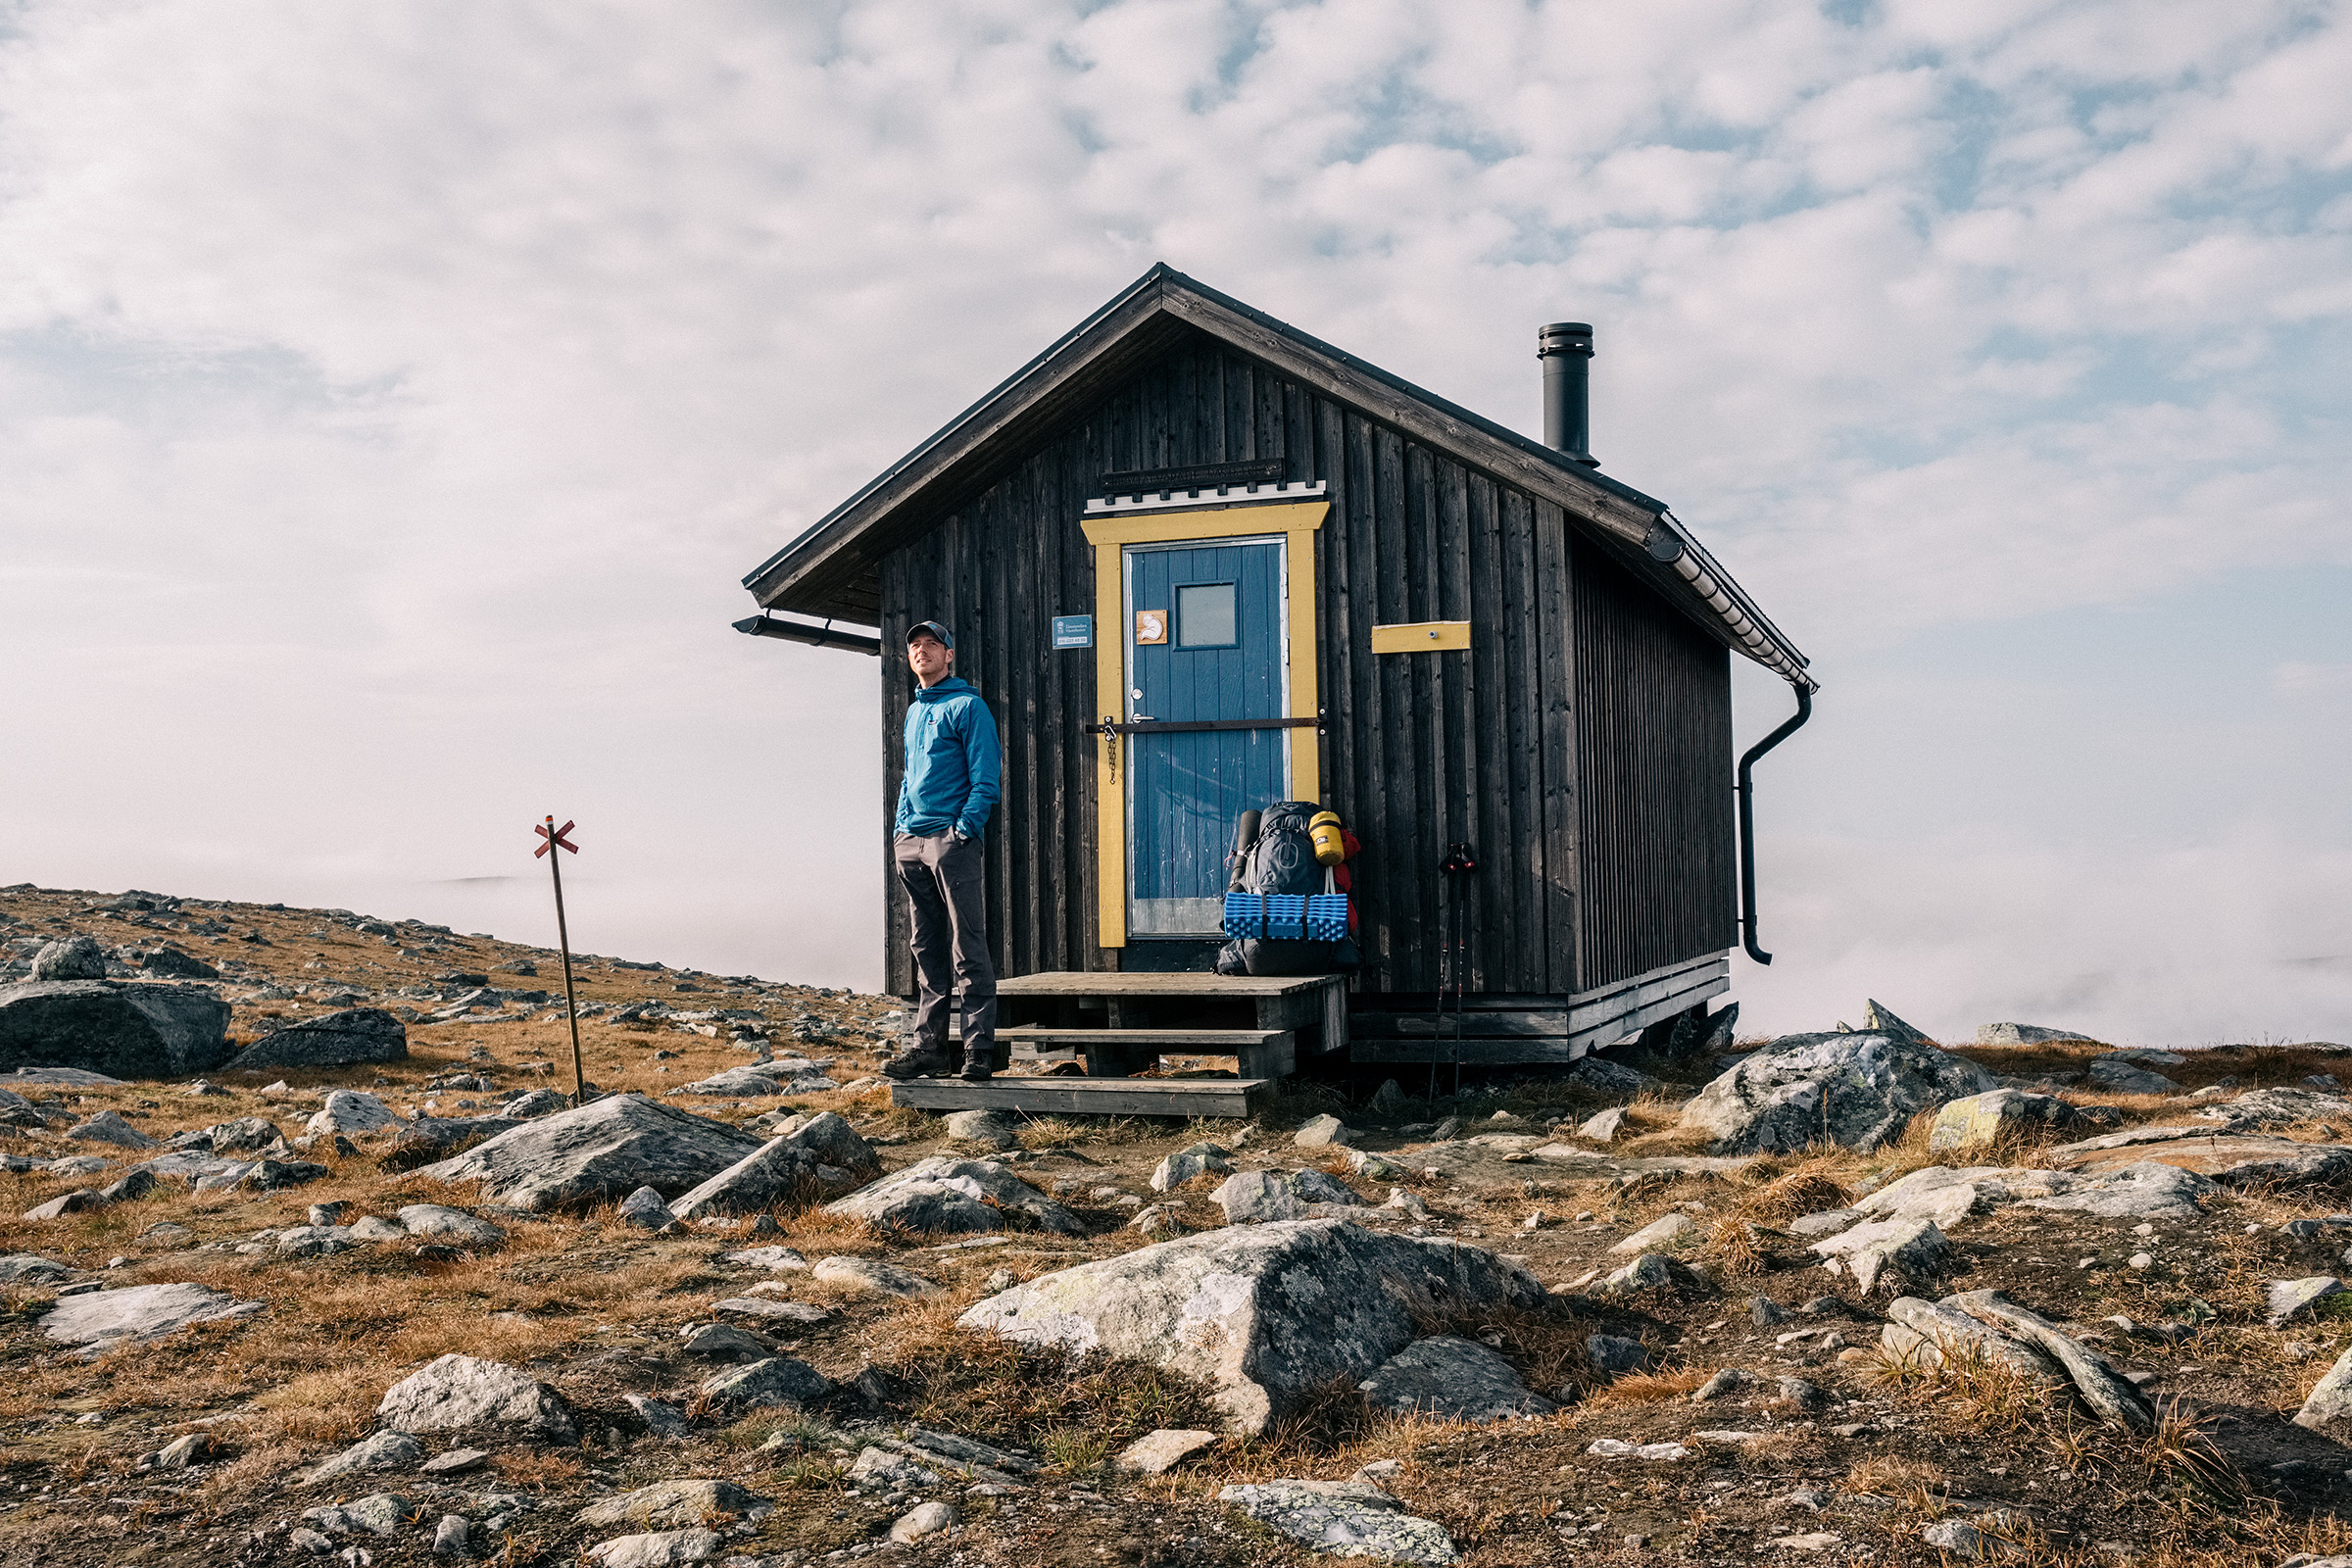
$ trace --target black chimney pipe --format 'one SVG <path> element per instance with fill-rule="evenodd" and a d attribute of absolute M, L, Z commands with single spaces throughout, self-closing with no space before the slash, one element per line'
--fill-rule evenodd
<path fill-rule="evenodd" d="M 1582 465 L 1596 467 L 1600 465 L 1589 452 L 1589 369 L 1593 351 L 1592 325 L 1581 322 L 1555 322 L 1541 327 L 1539 333 L 1539 358 L 1544 367 L 1544 443 Z"/>

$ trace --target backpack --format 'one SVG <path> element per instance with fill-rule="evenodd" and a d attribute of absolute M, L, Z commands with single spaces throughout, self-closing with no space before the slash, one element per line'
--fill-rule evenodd
<path fill-rule="evenodd" d="M 1257 837 L 1247 853 L 1240 888 L 1246 894 L 1303 897 L 1325 892 L 1325 868 L 1318 863 L 1308 828 L 1309 820 L 1324 808 L 1314 802 L 1283 802 L 1264 808 Z M 1351 970 L 1360 966 L 1360 954 L 1351 935 L 1333 942 L 1246 938 L 1228 941 L 1218 955 L 1215 972 L 1226 975 L 1280 976 Z"/>

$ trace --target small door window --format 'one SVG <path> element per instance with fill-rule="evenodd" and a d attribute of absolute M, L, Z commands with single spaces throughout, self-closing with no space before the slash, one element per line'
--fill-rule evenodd
<path fill-rule="evenodd" d="M 1238 643 L 1237 584 L 1225 582 L 1178 586 L 1175 590 L 1177 647 L 1184 648 L 1237 647 Z"/>

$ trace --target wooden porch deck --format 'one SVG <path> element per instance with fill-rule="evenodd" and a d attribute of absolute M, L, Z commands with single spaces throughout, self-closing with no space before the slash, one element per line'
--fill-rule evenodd
<path fill-rule="evenodd" d="M 1055 1054 L 1085 1060 L 1086 1076 L 1000 1076 L 983 1085 L 956 1079 L 908 1080 L 892 1084 L 892 1102 L 932 1110 L 1005 1108 L 1036 1114 L 1131 1114 L 1248 1117 L 1262 1105 L 1277 1080 L 1294 1069 L 1298 1055 L 1346 1051 L 1348 1042 L 1346 975 L 1264 977 L 1186 973 L 1054 971 L 1015 977 L 999 982 L 1000 1041 L 1010 1050 L 1013 1069 L 1032 1068 Z M 1136 1077 L 1155 1069 L 1167 1054 L 1233 1059 L 1234 1077 Z"/>

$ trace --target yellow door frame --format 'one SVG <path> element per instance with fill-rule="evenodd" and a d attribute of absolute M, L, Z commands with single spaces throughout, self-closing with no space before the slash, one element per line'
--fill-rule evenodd
<path fill-rule="evenodd" d="M 1286 549 L 1289 717 L 1312 718 L 1318 715 L 1318 597 L 1314 566 L 1314 536 L 1330 511 L 1328 501 L 1089 517 L 1081 525 L 1095 553 L 1096 613 L 1096 711 L 1123 719 L 1126 710 L 1125 646 L 1132 629 L 1125 623 L 1123 546 L 1282 534 Z M 1124 791 L 1119 782 L 1121 766 L 1129 761 L 1129 736 L 1118 734 L 1099 742 L 1097 791 L 1099 946 L 1123 949 L 1127 940 Z M 1320 801 L 1320 746 L 1316 730 L 1300 726 L 1290 731 L 1290 798 Z"/>

